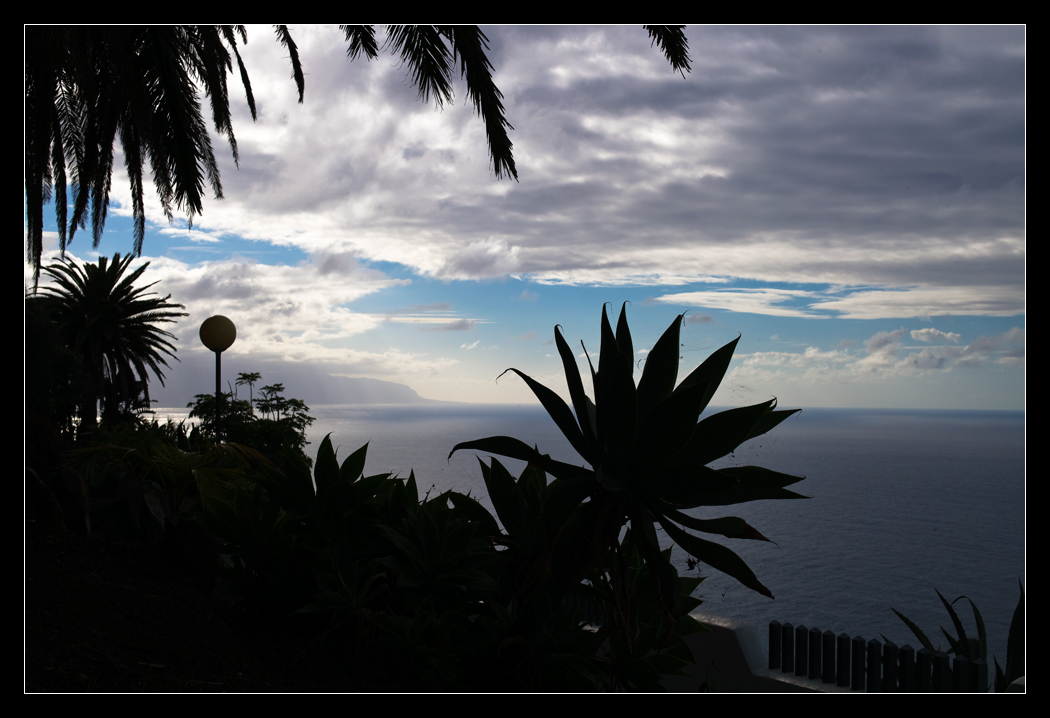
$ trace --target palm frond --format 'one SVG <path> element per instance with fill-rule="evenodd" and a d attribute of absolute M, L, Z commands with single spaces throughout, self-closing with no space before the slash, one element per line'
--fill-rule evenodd
<path fill-rule="evenodd" d="M 347 57 L 352 60 L 356 59 L 359 54 L 363 53 L 368 61 L 378 58 L 378 48 L 375 38 L 375 31 L 373 26 L 363 25 L 340 25 L 340 29 L 344 31 L 345 39 L 348 44 Z"/>
<path fill-rule="evenodd" d="M 293 71 L 293 77 L 297 85 L 299 97 L 299 103 L 303 104 L 304 86 L 304 77 L 297 50 L 297 46 L 293 41 L 286 25 L 275 25 L 275 32 L 280 43 L 288 49 Z"/>
<path fill-rule="evenodd" d="M 643 28 L 647 30 L 652 41 L 650 46 L 658 46 L 672 66 L 673 71 L 679 72 L 684 79 L 686 71 L 691 71 L 687 39 L 684 33 L 684 26 L 663 26 L 647 25 Z"/>
<path fill-rule="evenodd" d="M 451 72 L 453 56 L 440 33 L 433 26 L 411 26 L 393 25 L 388 28 L 388 43 L 393 51 L 400 54 L 402 62 L 408 65 L 412 81 L 419 89 L 419 98 L 426 103 L 433 92 L 439 106 L 453 101 L 453 92 L 451 84 Z"/>
<path fill-rule="evenodd" d="M 474 104 L 476 111 L 485 123 L 490 156 L 497 179 L 502 179 L 505 174 L 518 180 L 512 151 L 513 145 L 506 130 L 513 129 L 505 117 L 505 110 L 502 102 L 503 96 L 492 79 L 493 68 L 486 54 L 488 39 L 477 26 L 453 26 L 442 30 L 452 39 L 454 57 L 458 57 L 460 61 L 461 75 L 467 82 L 467 96 Z"/>

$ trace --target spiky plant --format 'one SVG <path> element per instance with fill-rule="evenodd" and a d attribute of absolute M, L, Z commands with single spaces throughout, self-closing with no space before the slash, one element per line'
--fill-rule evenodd
<path fill-rule="evenodd" d="M 633 344 L 623 305 L 615 333 L 603 308 L 598 369 L 589 360 L 594 400 L 587 395 L 573 354 L 557 326 L 554 337 L 563 363 L 573 409 L 551 390 L 517 369 L 509 369 L 525 381 L 589 468 L 558 462 L 518 439 L 501 435 L 459 444 L 451 451 L 476 450 L 526 461 L 553 476 L 544 504 L 544 513 L 569 517 L 567 524 L 554 535 L 538 573 L 549 577 L 555 593 L 568 590 L 597 571 L 603 575 L 616 555 L 631 555 L 634 547 L 619 548 L 621 529 L 629 523 L 631 540 L 660 579 L 666 597 L 673 595 L 676 572 L 661 552 L 655 528 L 658 523 L 675 543 L 698 560 L 733 577 L 751 589 L 772 598 L 772 593 L 736 553 L 719 543 L 698 537 L 686 529 L 731 538 L 769 540 L 739 517 L 700 519 L 685 512 L 701 507 L 729 505 L 762 499 L 805 498 L 785 487 L 803 479 L 750 465 L 713 469 L 707 465 L 733 451 L 743 442 L 767 432 L 799 410 L 775 410 L 776 399 L 700 418 L 727 370 L 738 339 L 722 347 L 678 384 L 680 314 L 648 354 L 641 376 L 636 383 Z M 505 527 L 516 520 L 512 508 L 522 502 L 491 497 Z"/>

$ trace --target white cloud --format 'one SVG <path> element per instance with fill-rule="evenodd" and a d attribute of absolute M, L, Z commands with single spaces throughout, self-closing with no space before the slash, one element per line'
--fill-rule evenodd
<path fill-rule="evenodd" d="M 924 328 L 920 330 L 911 330 L 910 335 L 913 339 L 930 343 L 942 343 L 949 342 L 957 344 L 962 336 L 957 333 L 946 333 L 934 328 Z"/>
<path fill-rule="evenodd" d="M 761 289 L 728 289 L 717 291 L 677 293 L 653 298 L 657 302 L 698 307 L 778 316 L 809 317 L 819 316 L 806 309 L 784 306 L 784 303 L 816 296 L 814 292 L 799 290 L 765 288 Z"/>
<path fill-rule="evenodd" d="M 1016 316 L 1024 313 L 1025 304 L 1023 282 L 1012 286 L 978 285 L 905 288 L 854 292 L 845 297 L 824 300 L 819 303 L 819 309 L 841 312 L 842 318 L 858 319 L 907 318 L 928 318 L 936 316 L 967 315 L 1002 316 Z"/>
<path fill-rule="evenodd" d="M 886 379 L 916 375 L 932 371 L 948 371 L 990 364 L 1022 367 L 1024 354 L 1024 332 L 1016 327 L 1001 335 L 980 337 L 964 347 L 943 346 L 927 347 L 917 351 L 902 344 L 902 340 L 917 333 L 922 337 L 937 338 L 957 337 L 948 341 L 958 341 L 958 336 L 930 329 L 910 331 L 902 329 L 878 332 L 865 341 L 863 354 L 851 353 L 847 347 L 825 352 L 816 347 L 809 347 L 802 352 L 758 352 L 743 356 L 743 365 L 734 372 L 737 382 L 762 376 L 768 379 L 776 372 L 781 379 L 791 376 L 813 382 L 829 382 L 843 384 L 879 382 Z"/>

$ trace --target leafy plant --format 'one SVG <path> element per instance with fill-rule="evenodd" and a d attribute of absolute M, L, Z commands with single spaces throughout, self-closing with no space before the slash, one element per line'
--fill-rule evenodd
<path fill-rule="evenodd" d="M 657 587 L 666 609 L 673 613 L 675 571 L 660 550 L 655 528 L 658 523 L 673 541 L 697 559 L 733 577 L 762 595 L 773 596 L 741 558 L 723 545 L 696 536 L 685 529 L 729 537 L 769 541 L 741 518 L 698 519 L 684 512 L 698 507 L 727 505 L 761 499 L 805 498 L 785 488 L 803 478 L 752 466 L 712 469 L 706 465 L 734 451 L 741 443 L 767 432 L 799 410 L 775 410 L 776 399 L 699 419 L 727 370 L 738 339 L 719 349 L 677 385 L 680 314 L 649 353 L 640 378 L 636 384 L 633 343 L 623 305 L 615 333 L 603 308 L 600 350 L 596 371 L 588 353 L 594 400 L 586 394 L 573 354 L 557 326 L 554 335 L 567 379 L 573 410 L 554 392 L 517 369 L 510 369 L 525 381 L 589 468 L 556 461 L 517 439 L 500 435 L 459 444 L 451 451 L 477 450 L 526 461 L 556 478 L 547 489 L 543 512 L 555 518 L 547 524 L 558 529 L 546 550 L 533 554 L 538 574 L 549 576 L 556 594 L 566 592 L 596 571 L 605 573 L 617 555 L 630 557 L 636 549 L 658 578 Z M 504 481 L 488 486 L 495 509 L 512 538 L 524 512 L 522 501 L 509 493 Z M 631 547 L 621 548 L 620 533 L 629 523 Z"/>
<path fill-rule="evenodd" d="M 309 414 L 309 408 L 302 400 L 283 397 L 284 384 L 276 384 L 262 389 L 263 396 L 255 405 L 267 416 L 257 417 L 254 413 L 251 401 L 236 400 L 230 392 L 220 393 L 221 427 L 216 425 L 215 395 L 199 393 L 188 406 L 191 410 L 189 416 L 200 420 L 202 431 L 216 439 L 252 446 L 277 462 L 283 447 L 292 447 L 309 465 L 310 460 L 305 453 L 307 427 L 315 421 Z M 258 373 L 240 375 L 246 383 L 257 381 L 259 377 Z"/>
<path fill-rule="evenodd" d="M 937 591 L 938 596 L 945 607 L 952 621 L 957 635 L 952 637 L 942 626 L 940 630 L 950 645 L 948 653 L 965 657 L 972 662 L 978 659 L 987 661 L 987 641 L 985 625 L 979 610 L 972 600 L 965 596 L 959 596 L 950 603 Z M 993 656 L 996 673 L 994 685 L 995 692 L 1005 692 L 1011 683 L 1025 674 L 1024 658 L 1025 650 L 1024 590 L 1019 581 L 1020 597 L 1014 612 L 1009 631 L 1007 650 L 1007 662 L 1005 673 Z M 958 615 L 954 608 L 954 604 L 965 598 L 970 605 L 974 616 L 977 632 L 977 637 L 968 636 Z M 909 628 L 925 649 L 931 652 L 937 651 L 932 642 L 916 624 L 897 610 L 890 608 Z"/>
<path fill-rule="evenodd" d="M 134 255 L 122 257 L 118 252 L 110 261 L 103 255 L 96 264 L 67 261 L 53 263 L 43 270 L 55 283 L 42 288 L 49 315 L 66 346 L 78 355 L 83 367 L 83 379 L 79 410 L 82 427 L 94 429 L 97 423 L 97 406 L 101 398 L 104 414 L 112 412 L 122 404 L 136 404 L 144 391 L 148 407 L 148 373 L 152 372 L 163 385 L 165 376 L 161 367 L 168 367 L 166 357 L 174 358 L 175 346 L 168 340 L 176 338 L 159 326 L 187 316 L 183 305 L 169 302 L 170 296 L 161 297 L 148 291 L 156 282 L 139 288 L 134 286 L 149 265 L 149 261 L 127 274 Z"/>

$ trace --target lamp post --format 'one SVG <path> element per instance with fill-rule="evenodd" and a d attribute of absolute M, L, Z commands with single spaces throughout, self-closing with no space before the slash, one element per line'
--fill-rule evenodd
<path fill-rule="evenodd" d="M 221 391 L 221 353 L 230 347 L 236 339 L 236 328 L 232 321 L 221 315 L 215 315 L 203 321 L 199 333 L 200 339 L 207 348 L 215 352 L 216 362 L 216 389 L 215 393 L 216 407 L 216 430 L 221 434 L 221 417 L 220 413 Z"/>

